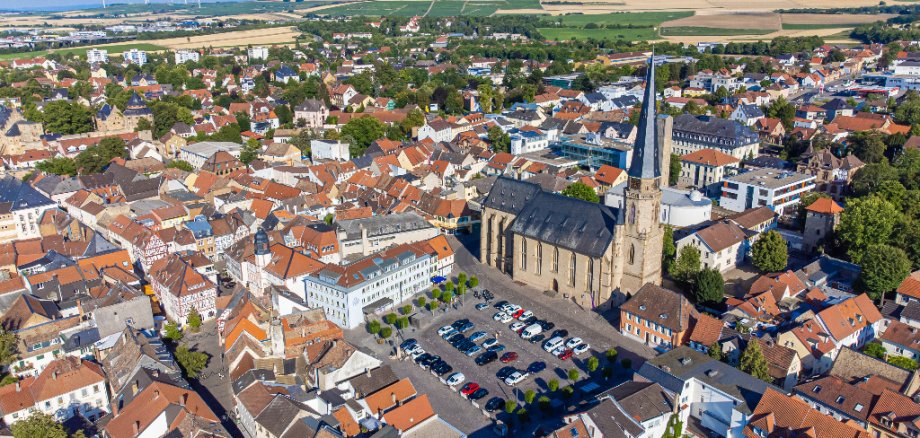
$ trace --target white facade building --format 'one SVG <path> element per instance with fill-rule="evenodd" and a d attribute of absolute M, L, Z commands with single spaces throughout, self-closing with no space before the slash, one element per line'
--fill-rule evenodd
<path fill-rule="evenodd" d="M 676 228 L 691 227 L 711 219 L 712 201 L 697 191 L 680 190 L 670 187 L 662 187 L 661 213 L 660 222 Z M 605 194 L 604 201 L 605 205 L 622 209 L 624 204 L 624 193 L 627 183 L 622 183 L 612 188 Z"/>
<path fill-rule="evenodd" d="M 255 47 L 251 47 L 247 50 L 247 54 L 250 61 L 261 59 L 267 59 L 269 55 L 267 48 L 262 46 L 257 46 Z"/>
<path fill-rule="evenodd" d="M 94 49 L 88 49 L 86 54 L 87 58 L 87 62 L 90 64 L 101 63 L 108 63 L 108 51 L 106 50 L 92 48 Z"/>
<path fill-rule="evenodd" d="M 93 421 L 105 415 L 108 404 L 108 397 L 105 376 L 100 365 L 72 357 L 68 357 L 51 363 L 37 378 L 25 380 L 0 388 L 0 397 L 12 401 L 15 397 L 16 403 L 2 403 L 3 422 L 7 425 L 26 419 L 34 413 L 48 414 L 58 421 L 64 421 L 78 415 Z"/>
<path fill-rule="evenodd" d="M 722 194 L 719 202 L 721 207 L 737 212 L 741 212 L 754 207 L 767 206 L 780 215 L 790 211 L 797 205 L 802 195 L 815 189 L 815 176 L 793 172 L 764 168 L 732 176 L 725 179 L 722 188 Z"/>
<path fill-rule="evenodd" d="M 311 140 L 311 147 L 310 151 L 312 160 L 329 160 L 346 161 L 350 160 L 349 144 L 333 140 Z"/>
<path fill-rule="evenodd" d="M 122 53 L 123 58 L 126 63 L 134 64 L 140 66 L 147 64 L 147 55 L 145 51 L 141 51 L 136 49 L 132 49 Z"/>
<path fill-rule="evenodd" d="M 180 149 L 179 159 L 186 161 L 198 170 L 204 165 L 205 161 L 218 151 L 224 151 L 239 159 L 242 149 L 242 145 L 234 142 L 219 142 L 205 141 L 186 145 Z"/>
<path fill-rule="evenodd" d="M 544 150 L 549 148 L 549 136 L 539 130 L 520 130 L 515 128 L 509 132 L 510 138 L 510 150 L 513 155 L 517 155 Z"/>
<path fill-rule="evenodd" d="M 200 53 L 196 51 L 190 50 L 180 50 L 175 53 L 174 57 L 176 65 L 191 61 L 192 62 L 198 62 L 200 59 Z"/>

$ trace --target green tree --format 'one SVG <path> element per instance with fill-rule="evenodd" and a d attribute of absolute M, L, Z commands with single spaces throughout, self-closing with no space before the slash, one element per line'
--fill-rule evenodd
<path fill-rule="evenodd" d="M 419 297 L 417 300 L 417 305 L 420 307 L 424 307 L 427 301 L 425 297 Z"/>
<path fill-rule="evenodd" d="M 362 156 L 369 145 L 374 141 L 385 137 L 386 133 L 386 125 L 375 118 L 371 117 L 358 117 L 350 120 L 342 127 L 341 132 L 343 138 L 350 139 L 350 152 L 351 156 L 356 157 Z"/>
<path fill-rule="evenodd" d="M 453 297 L 453 293 L 449 291 L 445 291 L 441 296 L 441 301 L 445 303 L 445 304 L 450 303 Z"/>
<path fill-rule="evenodd" d="M 259 141 L 254 139 L 249 139 L 244 145 L 240 153 L 239 160 L 243 163 L 247 165 L 256 159 L 260 155 L 261 151 L 261 145 Z"/>
<path fill-rule="evenodd" d="M 574 381 L 572 382 L 577 381 L 580 375 L 578 370 L 575 368 L 573 368 L 568 371 L 567 376 L 569 380 Z"/>
<path fill-rule="evenodd" d="M 772 230 L 762 234 L 752 246 L 752 259 L 754 266 L 763 272 L 777 272 L 785 269 L 788 262 L 788 248 L 785 239 L 776 230 Z"/>
<path fill-rule="evenodd" d="M 479 277 L 473 276 L 469 279 L 468 283 L 470 288 L 475 288 L 479 285 L 479 281 L 478 278 Z"/>
<path fill-rule="evenodd" d="M 186 161 L 182 160 L 172 160 L 165 166 L 168 168 L 174 168 L 188 172 L 193 172 L 195 169 L 191 164 Z"/>
<path fill-rule="evenodd" d="M 722 351 L 721 345 L 717 342 L 715 342 L 709 346 L 708 351 L 708 355 L 713 359 L 721 361 L 724 357 Z"/>
<path fill-rule="evenodd" d="M 395 324 L 398 317 L 396 314 L 392 312 L 384 316 L 384 321 L 388 324 L 392 325 Z"/>
<path fill-rule="evenodd" d="M 672 414 L 668 422 L 666 430 L 662 438 L 681 438 L 684 436 L 682 432 L 683 428 L 683 424 L 677 414 Z"/>
<path fill-rule="evenodd" d="M 530 389 L 525 392 L 524 399 L 527 404 L 532 404 L 536 396 L 535 390 Z"/>
<path fill-rule="evenodd" d="M 432 311 L 436 310 L 439 306 L 439 302 L 435 301 L 431 301 L 433 302 L 429 302 L 428 305 L 427 304 L 429 310 Z"/>
<path fill-rule="evenodd" d="M 589 372 L 593 372 L 597 370 L 599 366 L 599 361 L 596 357 L 592 356 L 587 360 L 586 367 Z"/>
<path fill-rule="evenodd" d="M 0 328 L 0 366 L 8 366 L 18 358 L 18 342 L 17 335 L 13 332 L 1 327 Z"/>
<path fill-rule="evenodd" d="M 92 174 L 101 173 L 108 165 L 113 158 L 128 158 L 128 153 L 126 143 L 120 137 L 108 137 L 103 139 L 96 145 L 88 148 L 76 156 L 75 163 L 81 174 Z"/>
<path fill-rule="evenodd" d="M 884 360 L 887 353 L 886 349 L 879 341 L 873 341 L 866 344 L 862 351 L 865 354 L 869 356 Z"/>
<path fill-rule="evenodd" d="M 458 285 L 467 283 L 468 277 L 466 273 L 462 272 L 458 274 L 457 279 Z"/>
<path fill-rule="evenodd" d="M 840 222 L 835 232 L 839 243 L 845 250 L 853 262 L 860 264 L 868 248 L 873 245 L 886 244 L 891 241 L 892 234 L 896 227 L 902 220 L 902 215 L 891 203 L 876 196 L 869 196 L 864 198 L 850 199 L 843 213 L 841 213 Z"/>
<path fill-rule="evenodd" d="M 458 90 L 451 90 L 447 95 L 445 102 L 445 111 L 450 114 L 462 114 L 463 110 L 463 99 Z"/>
<path fill-rule="evenodd" d="M 549 397 L 545 395 L 541 395 L 537 400 L 540 410 L 544 412 L 545 413 L 547 413 L 551 411 L 551 401 Z"/>
<path fill-rule="evenodd" d="M 201 316 L 195 307 L 192 307 L 187 317 L 187 324 L 194 332 L 198 332 L 202 324 L 202 318 Z"/>
<path fill-rule="evenodd" d="M 907 255 L 902 249 L 886 245 L 871 245 L 867 249 L 861 260 L 860 282 L 866 289 L 870 297 L 874 300 L 882 299 L 884 294 L 893 290 L 910 274 L 911 262 Z"/>
<path fill-rule="evenodd" d="M 16 422 L 11 425 L 12 434 L 14 438 L 67 438 L 67 434 L 62 424 L 57 422 L 54 418 L 47 414 L 39 412 L 34 412 L 26 418 Z"/>
<path fill-rule="evenodd" d="M 402 330 L 408 328 L 409 324 L 409 320 L 408 317 L 404 316 L 399 318 L 398 318 L 396 323 L 396 327 Z"/>
<path fill-rule="evenodd" d="M 681 158 L 679 154 L 672 153 L 670 158 L 669 167 L 669 177 L 668 186 L 675 186 L 678 182 L 680 176 L 681 168 Z"/>
<path fill-rule="evenodd" d="M 208 140 L 213 141 L 231 142 L 238 143 L 243 143 L 240 128 L 237 124 L 229 124 L 222 127 L 214 134 L 207 138 Z"/>
<path fill-rule="evenodd" d="M 686 284 L 691 283 L 695 278 L 701 267 L 701 257 L 699 249 L 691 245 L 686 245 L 680 249 L 678 256 L 670 267 L 669 272 L 672 277 L 677 280 Z"/>
<path fill-rule="evenodd" d="M 884 154 L 887 148 L 883 134 L 875 130 L 871 131 L 855 132 L 848 137 L 849 144 L 852 149 L 854 155 L 867 163 L 879 163 L 887 160 Z"/>
<path fill-rule="evenodd" d="M 153 129 L 153 125 L 149 119 L 147 118 L 144 118 L 140 119 L 135 127 L 135 132 L 148 131 L 152 130 Z"/>
<path fill-rule="evenodd" d="M 407 315 L 411 313 L 413 309 L 413 307 L 411 304 L 407 304 L 403 306 L 402 306 L 400 310 L 403 315 Z"/>
<path fill-rule="evenodd" d="M 780 95 L 767 109 L 766 114 L 768 117 L 780 119 L 782 123 L 787 130 L 791 130 L 793 121 L 795 117 L 795 106 L 791 104 L 784 98 Z"/>
<path fill-rule="evenodd" d="M 209 357 L 206 353 L 197 351 L 190 350 L 186 345 L 181 345 L 176 348 L 175 355 L 177 361 L 188 378 L 195 379 L 198 377 L 200 372 L 206 368 L 209 358 Z"/>
<path fill-rule="evenodd" d="M 385 339 L 389 338 L 392 334 L 393 330 L 392 328 L 387 326 L 388 327 L 382 327 L 379 333 L 381 337 Z"/>
<path fill-rule="evenodd" d="M 511 414 L 517 409 L 517 403 L 513 400 L 507 400 L 505 404 L 505 409 L 506 413 Z"/>
<path fill-rule="evenodd" d="M 43 127 L 46 132 L 64 135 L 79 134 L 90 132 L 94 130 L 92 110 L 76 102 L 72 102 L 64 100 L 59 100 L 51 102 L 44 106 L 42 117 Z"/>
<path fill-rule="evenodd" d="M 668 225 L 665 225 L 663 235 L 662 258 L 662 268 L 667 271 L 670 266 L 673 262 L 676 254 L 676 247 L 674 241 L 674 237 L 673 228 Z"/>
<path fill-rule="evenodd" d="M 614 348 L 609 348 L 605 353 L 605 355 L 609 363 L 615 363 L 618 355 L 618 351 Z"/>
<path fill-rule="evenodd" d="M 381 329 L 381 326 L 380 321 L 376 320 L 372 320 L 367 323 L 367 329 L 370 334 L 375 335 L 379 333 Z"/>
<path fill-rule="evenodd" d="M 898 367 L 911 371 L 918 370 L 918 363 L 912 359 L 902 356 L 892 356 L 888 358 L 887 362 Z"/>
<path fill-rule="evenodd" d="M 600 197 L 594 189 L 579 181 L 571 184 L 562 191 L 562 195 L 595 203 L 600 203 Z"/>
<path fill-rule="evenodd" d="M 851 184 L 852 194 L 858 197 L 866 196 L 875 193 L 885 181 L 898 181 L 899 177 L 899 170 L 885 162 L 867 164 L 856 173 Z"/>
<path fill-rule="evenodd" d="M 748 343 L 740 358 L 738 367 L 740 370 L 766 382 L 772 382 L 772 378 L 770 377 L 768 364 L 763 354 L 758 341 L 752 338 Z"/>
<path fill-rule="evenodd" d="M 487 132 L 489 141 L 494 152 L 510 152 L 510 134 L 505 133 L 499 126 L 495 125 L 490 127 Z"/>
<path fill-rule="evenodd" d="M 720 271 L 712 268 L 702 269 L 697 275 L 693 290 L 694 292 L 694 298 L 697 303 L 710 304 L 720 303 L 724 298 L 724 280 Z"/>
<path fill-rule="evenodd" d="M 165 323 L 164 329 L 165 333 L 164 338 L 174 343 L 178 343 L 184 336 L 179 327 L 177 323 L 171 322 Z"/>
<path fill-rule="evenodd" d="M 178 122 L 182 122 L 191 125 L 195 123 L 190 110 L 175 103 L 162 101 L 158 101 L 153 103 L 149 106 L 153 114 L 154 122 L 154 137 L 161 137 L 171 130 L 173 125 Z"/>
<path fill-rule="evenodd" d="M 550 392 L 554 392 L 558 390 L 559 386 L 559 381 L 556 379 L 552 379 L 547 383 L 547 387 Z"/>
<path fill-rule="evenodd" d="M 52 158 L 39 162 L 36 166 L 37 169 L 43 172 L 57 175 L 72 176 L 77 175 L 77 166 L 74 159 L 66 157 L 52 157 Z"/>

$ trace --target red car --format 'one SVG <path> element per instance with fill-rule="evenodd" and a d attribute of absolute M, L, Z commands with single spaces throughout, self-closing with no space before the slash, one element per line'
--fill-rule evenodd
<path fill-rule="evenodd" d="M 481 387 L 476 383 L 472 382 L 468 382 L 470 383 L 465 384 L 460 391 L 460 392 L 463 396 L 467 397 L 479 389 Z"/>
<path fill-rule="evenodd" d="M 500 361 L 503 363 L 509 363 L 514 361 L 518 359 L 518 354 L 514 352 L 507 352 L 501 356 Z"/>
<path fill-rule="evenodd" d="M 570 358 L 574 355 L 574 353 L 572 349 L 567 349 L 563 351 L 563 352 L 559 354 L 558 358 L 562 360 L 566 360 Z"/>
<path fill-rule="evenodd" d="M 511 316 L 516 319 L 520 317 L 524 312 L 524 310 L 522 309 L 517 310 L 519 311 L 514 312 Z"/>

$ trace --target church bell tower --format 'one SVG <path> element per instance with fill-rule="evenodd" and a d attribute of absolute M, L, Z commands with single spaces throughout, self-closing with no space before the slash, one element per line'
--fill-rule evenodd
<path fill-rule="evenodd" d="M 666 186 L 667 172 L 666 166 L 669 159 L 672 121 L 670 117 L 656 117 L 654 55 L 647 71 L 645 92 L 639 120 L 637 137 L 634 145 L 631 163 L 627 173 L 628 177 L 622 214 L 623 225 L 621 229 L 624 234 L 620 251 L 623 258 L 623 275 L 621 283 L 621 291 L 627 294 L 633 294 L 646 283 L 661 284 L 661 264 L 663 241 L 663 228 L 660 222 L 661 214 L 661 187 Z"/>

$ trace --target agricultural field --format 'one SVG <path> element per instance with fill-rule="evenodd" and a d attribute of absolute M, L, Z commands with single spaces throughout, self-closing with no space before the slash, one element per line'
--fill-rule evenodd
<path fill-rule="evenodd" d="M 405 16 L 424 15 L 432 2 L 420 0 L 418 1 L 377 1 L 369 2 L 351 3 L 335 7 L 327 8 L 316 12 L 325 15 L 339 15 L 356 16 L 360 15 L 373 16 Z"/>
<path fill-rule="evenodd" d="M 85 55 L 87 50 L 96 46 L 83 46 L 70 48 L 54 49 L 50 51 L 38 51 L 18 53 L 0 54 L 0 60 L 18 59 L 29 58 L 46 55 L 53 52 L 64 56 L 81 55 Z M 156 51 L 165 50 L 166 47 L 154 44 L 146 43 L 118 43 L 102 47 L 108 50 L 110 56 L 116 55 L 134 48 L 146 51 Z"/>
<path fill-rule="evenodd" d="M 152 40 L 148 42 L 171 49 L 193 49 L 207 47 L 236 47 L 252 45 L 293 44 L 302 33 L 293 27 L 276 27 L 270 28 L 236 31 L 189 37 L 181 37 Z"/>
<path fill-rule="evenodd" d="M 556 17 L 556 21 L 561 21 L 564 25 L 582 27 L 590 23 L 596 24 L 600 26 L 611 24 L 618 25 L 649 26 L 657 26 L 664 22 L 692 16 L 694 12 L 688 11 L 677 11 L 673 12 L 648 12 L 597 14 L 590 15 L 582 14 L 573 14 Z"/>
<path fill-rule="evenodd" d="M 550 40 L 569 40 L 573 38 L 577 39 L 618 40 L 634 41 L 637 40 L 652 40 L 657 39 L 657 35 L 652 28 L 610 29 L 603 28 L 591 29 L 572 27 L 566 27 L 564 28 L 540 28 L 538 29 L 545 39 Z"/>
<path fill-rule="evenodd" d="M 318 14 L 382 16 L 421 16 L 426 15 L 435 17 L 458 16 L 486 16 L 505 11 L 513 13 L 517 10 L 526 10 L 539 9 L 541 4 L 536 0 L 434 0 L 433 5 L 430 1 L 422 0 L 412 0 L 408 1 L 375 1 L 352 3 L 334 7 L 315 8 L 310 11 Z"/>
<path fill-rule="evenodd" d="M 678 26 L 674 27 L 662 27 L 660 30 L 660 36 L 726 36 L 749 35 L 766 35 L 775 31 L 771 29 L 741 29 L 721 28 L 699 27 Z"/>

